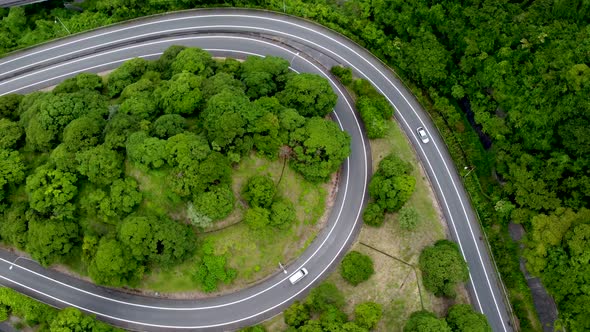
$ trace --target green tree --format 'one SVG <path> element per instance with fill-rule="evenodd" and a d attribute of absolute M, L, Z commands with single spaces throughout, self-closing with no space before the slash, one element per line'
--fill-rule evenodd
<path fill-rule="evenodd" d="M 270 208 L 270 225 L 281 228 L 286 228 L 290 226 L 292 222 L 296 220 L 296 212 L 292 202 L 286 199 L 280 199 L 273 202 Z"/>
<path fill-rule="evenodd" d="M 136 58 L 129 60 L 109 74 L 107 86 L 108 86 L 108 94 L 111 98 L 120 94 L 124 88 L 133 83 L 137 82 L 147 70 L 149 66 L 149 62 L 147 60 L 140 58 Z"/>
<path fill-rule="evenodd" d="M 123 170 L 123 158 L 119 153 L 108 148 L 102 145 L 80 152 L 76 154 L 76 159 L 79 164 L 77 168 L 78 172 L 87 177 L 90 182 L 99 185 L 108 185 L 120 177 Z"/>
<path fill-rule="evenodd" d="M 215 95 L 208 100 L 205 108 L 202 114 L 203 118 L 203 125 L 214 150 L 226 149 L 234 145 L 237 138 L 242 137 L 245 133 L 246 121 L 243 116 L 251 106 L 247 97 L 242 94 L 236 94 L 224 89 L 222 92 Z"/>
<path fill-rule="evenodd" d="M 25 214 L 28 207 L 26 203 L 19 203 L 17 204 L 13 204 L 4 211 L 3 221 L 0 225 L 0 236 L 3 242 L 10 244 L 21 250 L 25 249 L 27 242 L 28 221 Z"/>
<path fill-rule="evenodd" d="M 19 106 L 22 100 L 23 100 L 23 96 L 18 94 L 7 94 L 0 97 L 0 117 L 15 121 L 19 116 Z"/>
<path fill-rule="evenodd" d="M 132 161 L 149 168 L 156 169 L 163 166 L 168 156 L 166 145 L 166 141 L 153 137 L 149 137 L 144 131 L 139 131 L 130 135 L 126 143 L 127 155 Z"/>
<path fill-rule="evenodd" d="M 264 96 L 273 95 L 277 90 L 283 86 L 289 73 L 289 62 L 283 58 L 273 56 L 259 57 L 250 56 L 242 64 L 241 79 L 244 83 L 246 87 L 246 95 L 252 99 L 257 99 Z"/>
<path fill-rule="evenodd" d="M 34 259 L 44 266 L 46 266 L 55 262 L 71 252 L 79 238 L 79 229 L 77 224 L 71 221 L 51 220 L 42 220 L 38 217 L 32 216 L 29 220 L 28 224 L 27 241 L 26 249 Z"/>
<path fill-rule="evenodd" d="M 340 273 L 343 278 L 351 284 L 355 286 L 364 281 L 368 280 L 370 276 L 374 274 L 373 262 L 370 257 L 359 252 L 355 251 L 350 251 L 344 258 L 341 264 L 340 269 Z"/>
<path fill-rule="evenodd" d="M 381 320 L 382 316 L 382 307 L 380 304 L 373 302 L 364 302 L 356 305 L 354 310 L 355 316 L 354 320 L 356 324 L 369 330 L 371 330 L 376 327 L 377 323 Z"/>
<path fill-rule="evenodd" d="M 425 288 L 437 296 L 454 297 L 456 284 L 469 280 L 469 274 L 467 265 L 461 254 L 457 245 L 453 242 L 446 240 L 439 240 L 432 246 L 427 247 L 422 250 L 419 259 L 419 265 L 422 272 L 423 283 Z"/>
<path fill-rule="evenodd" d="M 138 185 L 134 178 L 126 177 L 123 179 L 116 179 L 111 185 L 109 195 L 109 199 L 104 201 L 104 203 L 101 202 L 101 211 L 108 217 L 123 216 L 132 212 L 135 206 L 136 206 L 142 201 L 142 194 L 139 190 Z"/>
<path fill-rule="evenodd" d="M 154 240 L 154 235 L 156 232 L 156 222 L 154 218 L 152 218 L 141 216 L 129 216 L 122 221 L 118 230 L 117 237 L 120 242 L 127 248 L 136 261 L 142 262 L 147 260 L 157 252 L 157 244 Z"/>
<path fill-rule="evenodd" d="M 88 272 L 93 281 L 99 284 L 118 287 L 128 285 L 135 285 L 143 275 L 144 269 L 133 257 L 130 251 L 120 242 L 115 239 L 104 237 L 100 240 L 94 259 L 91 262 L 88 268 Z"/>
<path fill-rule="evenodd" d="M 27 177 L 26 182 L 26 190 L 31 208 L 43 214 L 49 214 L 54 217 L 71 216 L 74 208 L 71 201 L 77 193 L 77 189 L 76 184 L 77 178 L 74 174 L 50 168 L 46 165 L 37 168 L 33 174 Z"/>
<path fill-rule="evenodd" d="M 173 76 L 171 80 L 163 82 L 154 92 L 159 107 L 165 114 L 175 114 L 192 115 L 196 110 L 200 109 L 203 99 L 201 91 L 202 77 L 187 72 L 183 72 Z"/>
<path fill-rule="evenodd" d="M 248 180 L 242 189 L 242 196 L 251 207 L 256 207 L 269 208 L 276 194 L 276 188 L 273 180 L 267 175 L 257 175 L 248 179 Z"/>
<path fill-rule="evenodd" d="M 412 169 L 410 164 L 400 159 L 392 154 L 386 157 L 379 163 L 379 167 L 375 175 L 373 176 L 369 185 L 369 195 L 387 212 L 394 212 L 399 210 L 410 198 L 415 188 L 416 179 L 410 173 Z"/>
<path fill-rule="evenodd" d="M 256 231 L 265 229 L 270 223 L 270 211 L 266 209 L 261 207 L 256 206 L 251 208 L 247 209 L 244 215 L 243 220 L 248 226 L 251 229 Z"/>
<path fill-rule="evenodd" d="M 24 132 L 22 127 L 17 123 L 11 121 L 8 119 L 4 118 L 0 120 L 0 131 L 3 135 L 0 139 L 0 149 L 12 149 L 18 147 L 18 143 L 22 137 Z"/>
<path fill-rule="evenodd" d="M 105 137 L 104 140 L 104 145 L 112 149 L 118 149 L 125 148 L 128 136 L 132 133 L 139 130 L 139 118 L 127 114 L 117 113 L 107 122 L 104 132 Z"/>
<path fill-rule="evenodd" d="M 186 48 L 178 53 L 170 66 L 174 74 L 178 74 L 186 71 L 186 72 L 205 77 L 210 76 L 213 72 L 214 61 L 209 53 L 201 49 L 195 48 Z"/>
<path fill-rule="evenodd" d="M 450 332 L 452 331 L 447 324 L 445 320 L 437 318 L 433 313 L 426 311 L 418 311 L 411 314 L 403 329 L 404 332 Z"/>
<path fill-rule="evenodd" d="M 330 175 L 337 170 L 345 159 L 350 155 L 350 136 L 345 132 L 341 131 L 339 127 L 333 122 L 319 118 L 311 118 L 306 123 L 304 127 L 296 129 L 291 135 L 290 140 L 290 145 L 293 149 L 293 155 L 291 159 L 291 166 L 308 180 L 314 182 L 327 181 Z"/>
<path fill-rule="evenodd" d="M 314 74 L 303 73 L 292 77 L 286 84 L 284 90 L 277 94 L 278 97 L 282 104 L 288 107 L 296 109 L 302 115 L 306 117 L 311 117 L 316 116 L 323 117 L 329 114 L 336 104 L 337 97 L 329 83 L 326 79 Z"/>
<path fill-rule="evenodd" d="M 212 221 L 224 219 L 233 211 L 235 200 L 233 192 L 229 186 L 225 185 L 219 185 L 217 186 L 210 187 L 208 191 L 202 193 L 196 194 L 193 203 L 196 211 L 210 218 Z"/>
<path fill-rule="evenodd" d="M 59 311 L 55 318 L 51 320 L 49 329 L 56 332 L 75 331 L 93 331 L 97 330 L 97 321 L 93 317 L 85 315 L 80 311 L 76 308 L 72 307 L 68 307 Z"/>
<path fill-rule="evenodd" d="M 197 264 L 193 273 L 193 278 L 200 286 L 203 291 L 210 292 L 217 290 L 218 285 L 221 281 L 227 284 L 232 282 L 235 278 L 237 272 L 233 269 L 227 267 L 226 257 L 223 255 L 214 255 L 214 243 L 209 240 L 204 243 L 202 248 L 203 254 L 202 258 Z"/>
<path fill-rule="evenodd" d="M 202 161 L 208 157 L 210 153 L 210 147 L 205 137 L 201 135 L 197 135 L 192 133 L 186 132 L 171 136 L 166 143 L 166 149 L 168 153 L 167 161 L 169 165 L 182 169 L 186 169 L 190 167 L 195 167 L 201 161 Z"/>
<path fill-rule="evenodd" d="M 156 67 L 159 72 L 163 73 L 163 79 L 168 79 L 172 76 L 172 72 L 171 65 L 174 61 L 179 53 L 185 49 L 186 49 L 186 46 L 178 45 L 173 45 L 168 47 L 156 62 Z"/>
<path fill-rule="evenodd" d="M 84 116 L 70 122 L 64 129 L 63 138 L 63 145 L 70 151 L 76 152 L 88 148 L 94 147 L 98 145 L 102 135 L 105 124 L 103 119 L 91 116 Z"/>
<path fill-rule="evenodd" d="M 297 328 L 305 324 L 310 318 L 310 314 L 308 309 L 305 304 L 298 301 L 295 301 L 292 305 L 283 312 L 284 322 L 289 326 Z"/>
<path fill-rule="evenodd" d="M 337 65 L 339 66 L 334 66 L 330 68 L 331 73 L 335 75 L 340 80 L 342 84 L 347 85 L 351 84 L 353 80 L 353 76 L 352 71 L 350 68 L 341 66 Z"/>
<path fill-rule="evenodd" d="M 384 221 L 385 213 L 384 209 L 378 204 L 374 202 L 368 203 L 363 212 L 363 219 L 366 225 L 378 227 L 382 225 Z"/>
<path fill-rule="evenodd" d="M 486 318 L 483 314 L 474 311 L 470 305 L 464 304 L 456 304 L 449 309 L 446 320 L 449 326 L 453 331 L 460 332 L 491 332 L 492 330 Z"/>
<path fill-rule="evenodd" d="M 152 131 L 153 135 L 161 139 L 168 139 L 168 138 L 184 132 L 186 128 L 186 120 L 181 116 L 177 114 L 166 114 L 161 116 L 153 123 L 152 127 Z"/>
<path fill-rule="evenodd" d="M 241 81 L 236 79 L 233 75 L 223 72 L 218 72 L 218 73 L 204 80 L 202 86 L 202 90 L 204 99 L 207 100 L 211 97 L 226 90 L 239 94 L 245 94 L 245 86 Z"/>
<path fill-rule="evenodd" d="M 18 184 L 23 181 L 25 174 L 25 166 L 19 152 L 5 149 L 0 149 L 0 189 L 4 186 L 8 184 Z"/>
<path fill-rule="evenodd" d="M 306 299 L 305 304 L 309 307 L 311 311 L 318 313 L 322 312 L 326 310 L 330 307 L 342 308 L 345 303 L 345 299 L 343 295 L 337 287 L 333 283 L 327 282 L 323 282 L 311 291 Z"/>
<path fill-rule="evenodd" d="M 79 164 L 76 158 L 76 153 L 71 151 L 66 148 L 64 144 L 60 144 L 52 151 L 49 157 L 50 162 L 54 165 L 56 169 L 67 172 L 72 173 L 76 173 Z"/>

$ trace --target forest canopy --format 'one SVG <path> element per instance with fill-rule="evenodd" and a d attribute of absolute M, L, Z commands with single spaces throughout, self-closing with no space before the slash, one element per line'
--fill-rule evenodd
<path fill-rule="evenodd" d="M 219 281 L 231 282 L 236 272 L 225 267 L 225 257 L 214 255 L 210 243 L 200 248 L 197 239 L 199 231 L 228 216 L 235 208 L 236 198 L 231 188 L 233 167 L 244 157 L 254 153 L 271 160 L 282 158 L 306 179 L 313 182 L 325 182 L 350 154 L 350 137 L 328 118 L 337 98 L 326 79 L 314 74 L 295 74 L 289 71 L 289 62 L 277 57 L 251 57 L 242 62 L 231 59 L 213 59 L 210 54 L 200 49 L 172 46 L 156 62 L 137 58 L 127 61 L 104 78 L 95 74 L 83 73 L 62 82 L 52 92 L 37 92 L 24 96 L 11 94 L 0 97 L 0 126 L 6 135 L 0 140 L 0 238 L 5 243 L 27 251 L 42 264 L 79 261 L 90 277 L 99 284 L 115 286 L 137 285 L 145 273 L 156 267 L 167 267 L 180 263 L 196 252 L 203 253 L 195 273 L 195 278 L 206 292 L 215 290 Z M 274 181 L 261 176 L 262 182 L 254 179 L 243 195 L 253 207 L 261 207 L 275 231 L 289 226 L 296 216 L 293 204 L 277 195 Z M 179 211 L 153 200 L 155 193 L 183 209 Z M 320 97 L 314 89 L 304 89 L 309 83 L 322 88 Z"/>

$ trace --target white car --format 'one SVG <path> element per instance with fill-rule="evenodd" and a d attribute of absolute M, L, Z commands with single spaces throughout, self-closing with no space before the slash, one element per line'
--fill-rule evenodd
<path fill-rule="evenodd" d="M 308 273 L 307 269 L 305 268 L 301 268 L 301 269 L 294 273 L 289 277 L 289 282 L 290 280 L 291 284 L 295 284 L 305 277 Z"/>
<path fill-rule="evenodd" d="M 429 141 L 428 135 L 427 134 L 423 127 L 418 127 L 417 130 L 418 135 L 422 142 L 424 143 L 428 143 Z"/>

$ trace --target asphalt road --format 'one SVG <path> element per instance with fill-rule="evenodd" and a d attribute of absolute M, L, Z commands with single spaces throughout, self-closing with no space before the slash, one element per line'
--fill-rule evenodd
<path fill-rule="evenodd" d="M 9 7 L 22 6 L 45 1 L 47 0 L 0 0 L 0 7 Z"/>
<path fill-rule="evenodd" d="M 170 45 L 180 44 L 200 47 L 220 56 L 275 55 L 290 59 L 293 70 L 318 73 L 329 78 L 325 70 L 337 62 L 351 67 L 357 75 L 370 80 L 396 108 L 396 118 L 414 146 L 434 189 L 454 239 L 458 241 L 469 266 L 471 278 L 468 288 L 475 308 L 487 316 L 494 331 L 513 331 L 500 289 L 500 285 L 483 240 L 481 230 L 451 159 L 433 124 L 412 95 L 379 60 L 351 41 L 327 29 L 301 19 L 261 11 L 225 9 L 183 12 L 142 19 L 77 35 L 18 53 L 0 60 L 0 95 L 12 92 L 24 93 L 55 84 L 82 71 L 98 72 L 118 66 L 121 62 L 136 56 L 155 59 Z M 187 301 L 141 297 L 95 286 L 40 267 L 32 263 L 5 252 L 0 252 L 0 279 L 1 283 L 57 306 L 75 306 L 99 316 L 117 325 L 138 330 L 192 329 L 197 330 L 229 330 L 249 325 L 277 314 L 296 298 L 300 298 L 335 266 L 353 240 L 360 226 L 360 211 L 366 200 L 367 171 L 371 169 L 368 143 L 343 88 L 331 81 L 340 97 L 333 116 L 352 137 L 352 156 L 343 164 L 335 206 L 327 227 L 298 259 L 287 267 L 289 274 L 277 273 L 256 286 L 231 294 L 207 299 Z M 287 277 L 303 265 L 311 273 L 296 286 L 289 284 Z M 423 144 L 416 138 L 415 129 L 420 126 L 425 127 L 431 138 L 431 143 Z"/>

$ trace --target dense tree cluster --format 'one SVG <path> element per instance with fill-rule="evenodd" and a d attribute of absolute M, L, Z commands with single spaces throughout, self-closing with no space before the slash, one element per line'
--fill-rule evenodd
<path fill-rule="evenodd" d="M 345 303 L 345 300 L 343 295 L 334 284 L 325 282 L 321 284 L 310 292 L 307 298 L 302 302 L 297 301 L 290 307 L 284 311 L 284 322 L 290 327 L 285 331 L 310 331 L 325 332 L 334 331 L 357 332 L 367 332 L 372 330 L 378 323 L 382 316 L 382 305 L 372 302 L 359 303 L 354 310 L 354 319 L 350 320 L 348 315 L 342 311 Z"/>
<path fill-rule="evenodd" d="M 397 212 L 409 200 L 415 189 L 416 180 L 411 174 L 413 168 L 411 164 L 402 160 L 394 154 L 390 154 L 380 161 L 379 166 L 372 178 L 369 184 L 369 192 L 371 199 L 363 214 L 363 219 L 368 225 L 375 226 L 380 226 L 384 220 L 384 214 L 390 212 Z"/>
<path fill-rule="evenodd" d="M 312 181 L 325 181 L 350 153 L 349 137 L 332 122 L 324 118 L 335 104 L 336 97 L 327 81 L 316 75 L 298 75 L 289 71 L 288 62 L 277 57 L 249 58 L 242 63 L 232 59 L 214 60 L 209 53 L 199 49 L 171 46 L 157 62 L 137 58 L 125 62 L 106 77 L 83 73 L 62 82 L 52 92 L 37 92 L 24 96 L 12 94 L 0 97 L 0 128 L 4 134 L 0 141 L 0 232 L 2 241 L 27 251 L 43 265 L 79 259 L 90 277 L 97 283 L 114 286 L 136 285 L 153 267 L 177 264 L 196 252 L 199 259 L 193 274 L 195 282 L 205 291 L 216 290 L 218 282 L 231 282 L 237 273 L 226 265 L 226 256 L 215 255 L 210 244 L 197 247 L 196 231 L 209 227 L 216 221 L 226 218 L 233 210 L 236 202 L 232 188 L 232 166 L 254 150 L 262 156 L 273 159 L 281 157 L 291 161 L 291 166 Z M 277 193 L 274 181 L 264 176 L 257 176 L 249 180 L 242 194 L 251 208 L 245 213 L 244 221 L 254 229 L 290 227 L 295 218 L 294 204 Z M 169 198 L 174 207 L 152 201 L 156 195 Z"/>
<path fill-rule="evenodd" d="M 494 202 L 477 202 L 485 223 L 513 220 L 522 223 L 531 231 L 534 215 L 554 215 L 560 207 L 575 211 L 589 207 L 589 146 L 586 130 L 589 125 L 587 96 L 590 88 L 587 55 L 590 5 L 585 0 L 557 1 L 536 0 L 525 2 L 487 1 L 379 1 L 355 0 L 342 2 L 333 0 L 269 2 L 249 0 L 214 0 L 206 5 L 258 6 L 283 11 L 320 22 L 346 35 L 367 48 L 391 66 L 412 86 L 418 87 L 437 117 L 454 157 L 466 152 L 467 164 L 478 164 L 475 173 L 486 183 L 483 187 Z M 53 22 L 57 14 L 72 33 L 143 15 L 199 6 L 202 2 L 178 1 L 174 2 L 113 0 L 109 1 L 84 1 L 84 12 L 66 11 L 59 2 L 0 10 L 0 54 L 68 33 L 62 26 Z M 520 292 L 515 277 L 519 272 L 515 246 L 505 241 L 506 235 L 495 233 L 498 244 L 492 246 L 508 288 Z M 42 130 L 38 119 L 32 119 L 30 131 L 36 134 L 26 139 L 44 150 L 52 139 L 51 132 Z M 165 80 L 176 74 L 169 67 L 183 47 L 176 47 L 163 55 L 158 65 Z M 223 61 L 217 70 L 240 79 L 238 62 Z M 493 208 L 496 202 L 509 202 L 514 208 L 502 217 Z M 560 313 L 570 325 L 568 298 L 560 298 Z M 12 97 L 12 104 L 0 97 L 0 115 L 7 111 L 20 97 Z M 88 89 L 97 81 L 90 79 L 82 83 L 70 81 L 66 91 L 81 85 Z M 527 314 L 516 311 L 522 327 L 528 323 Z M 271 76 L 252 70 L 252 76 L 264 78 L 263 83 Z M 264 84 L 259 91 L 273 89 L 272 84 Z M 488 151 L 478 143 L 477 130 Z M 18 112 L 9 111 L 13 121 L 18 119 Z M 461 105 L 467 117 L 463 116 L 456 105 Z M 505 186 L 492 185 L 495 178 Z"/>
<path fill-rule="evenodd" d="M 476 332 L 491 332 L 492 330 L 486 318 L 483 314 L 474 311 L 470 305 L 464 304 L 456 304 L 449 309 L 446 318 L 439 318 L 433 313 L 426 310 L 414 312 L 406 322 L 403 332 L 465 332 L 471 331 Z"/>
<path fill-rule="evenodd" d="M 422 279 L 425 288 L 437 296 L 455 297 L 455 289 L 457 283 L 464 282 L 469 279 L 469 274 L 467 265 L 459 249 L 458 245 L 453 242 L 446 240 L 439 240 L 432 246 L 427 247 L 422 250 L 419 259 L 419 265 L 422 272 Z"/>
<path fill-rule="evenodd" d="M 76 308 L 69 307 L 62 310 L 58 310 L 46 304 L 36 301 L 9 288 L 2 287 L 0 290 L 0 322 L 7 320 L 9 314 L 19 317 L 25 323 L 34 329 L 38 326 L 42 329 L 49 331 L 82 331 L 105 332 L 116 332 L 123 331 L 97 320 L 95 317 L 84 314 Z"/>

